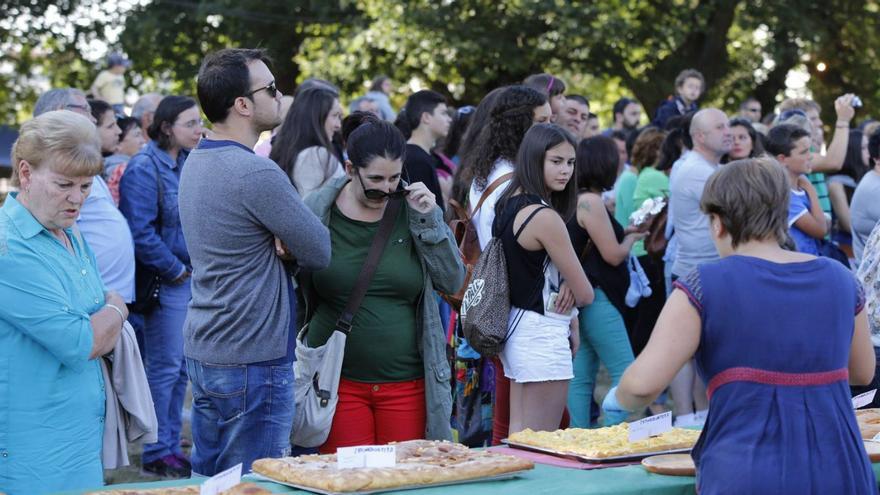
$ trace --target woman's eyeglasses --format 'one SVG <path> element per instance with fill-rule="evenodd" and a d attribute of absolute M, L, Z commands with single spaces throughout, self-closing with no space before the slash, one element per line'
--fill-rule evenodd
<path fill-rule="evenodd" d="M 244 95 L 245 97 L 249 97 L 260 91 L 266 90 L 271 98 L 275 98 L 277 94 L 278 90 L 275 81 L 273 81 L 266 86 L 258 88 L 249 92 Z"/>
<path fill-rule="evenodd" d="M 372 200 L 378 200 L 387 198 L 390 199 L 399 199 L 408 195 L 410 191 L 406 189 L 400 188 L 392 192 L 388 192 L 380 189 L 367 189 L 360 174 L 359 170 L 356 170 L 356 174 L 362 186 L 366 198 Z"/>

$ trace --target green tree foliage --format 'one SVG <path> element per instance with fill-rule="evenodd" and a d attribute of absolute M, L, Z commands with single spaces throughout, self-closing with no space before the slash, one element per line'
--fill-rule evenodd
<path fill-rule="evenodd" d="M 49 87 L 69 87 L 89 88 L 97 68 L 84 60 L 81 54 L 81 48 L 98 39 L 104 38 L 107 27 L 105 20 L 110 18 L 104 4 L 98 0 L 70 0 L 56 1 L 34 0 L 2 0 L 0 4 L 0 117 L 3 123 L 14 123 L 27 118 L 30 114 L 33 104 L 41 91 Z"/>
<path fill-rule="evenodd" d="M 445 94 L 455 103 L 475 103 L 492 88 L 518 82 L 531 73 L 546 71 L 563 76 L 572 91 L 584 94 L 595 103 L 593 108 L 607 112 L 620 95 L 635 95 L 645 106 L 648 114 L 673 91 L 674 76 L 682 69 L 696 67 L 706 76 L 708 92 L 701 103 L 733 111 L 746 96 L 755 95 L 768 111 L 780 100 L 790 69 L 806 66 L 812 77 L 808 86 L 825 109 L 843 91 L 858 91 L 868 108 L 880 105 L 880 90 L 874 81 L 880 65 L 877 55 L 879 0 L 829 0 L 821 3 L 784 0 L 606 0 L 599 2 L 553 0 L 153 0 L 124 13 L 105 12 L 110 8 L 100 0 L 0 0 L 0 31 L 4 53 L 0 55 L 0 72 L 0 111 L 9 119 L 29 108 L 41 88 L 33 84 L 33 74 L 41 74 L 50 85 L 88 86 L 98 67 L 83 60 L 81 48 L 106 35 L 108 27 L 123 28 L 118 44 L 135 63 L 129 73 L 130 84 L 139 89 L 194 94 L 197 70 L 204 54 L 225 46 L 265 47 L 275 61 L 274 70 L 279 87 L 288 94 L 306 77 L 322 77 L 337 83 L 346 97 L 362 94 L 371 78 L 385 73 L 401 86 L 392 97 L 399 104 L 417 83 Z M 24 28 L 13 21 L 23 15 L 29 19 Z M 825 72 L 815 69 L 819 61 L 826 63 Z M 104 16 L 92 16 L 97 8 Z"/>
<path fill-rule="evenodd" d="M 155 0 L 137 8 L 128 15 L 120 43 L 132 58 L 134 71 L 145 76 L 145 84 L 154 85 L 160 81 L 170 79 L 175 83 L 170 90 L 195 94 L 195 80 L 201 60 L 206 53 L 226 47 L 260 47 L 265 49 L 273 59 L 277 85 L 285 93 L 293 92 L 301 69 L 292 59 L 308 36 L 309 27 L 332 23 L 349 23 L 356 12 L 347 0 Z"/>

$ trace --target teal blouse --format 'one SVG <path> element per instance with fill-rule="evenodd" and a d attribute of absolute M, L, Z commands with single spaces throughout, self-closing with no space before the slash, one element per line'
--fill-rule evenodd
<path fill-rule="evenodd" d="M 0 490 L 11 495 L 44 493 L 101 486 L 103 482 L 101 457 L 105 399 L 103 378 L 98 360 L 88 359 L 94 341 L 89 317 L 104 305 L 104 288 L 91 249 L 79 242 L 71 229 L 65 230 L 76 254 L 70 252 L 19 203 L 14 193 L 8 196 L 0 211 Z"/>

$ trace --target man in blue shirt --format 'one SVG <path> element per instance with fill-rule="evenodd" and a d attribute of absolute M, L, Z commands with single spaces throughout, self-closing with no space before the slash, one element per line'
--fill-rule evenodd
<path fill-rule="evenodd" d="M 102 280 L 108 288 L 119 293 L 128 304 L 134 300 L 134 289 L 135 269 L 133 239 L 127 222 L 113 200 L 107 185 L 101 176 L 97 175 L 94 179 L 92 189 L 83 206 L 77 224 L 82 234 L 95 254 Z M 44 93 L 35 106 L 34 117 L 46 112 L 56 110 L 68 110 L 86 116 L 93 121 L 87 100 L 80 91 L 70 88 L 61 88 Z"/>

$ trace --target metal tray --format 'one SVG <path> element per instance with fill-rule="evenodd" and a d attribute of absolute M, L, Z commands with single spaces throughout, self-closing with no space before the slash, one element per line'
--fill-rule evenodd
<path fill-rule="evenodd" d="M 605 463 L 631 461 L 638 461 L 647 457 L 664 454 L 689 453 L 692 449 L 691 447 L 685 448 L 674 449 L 634 453 L 620 456 L 602 457 L 591 457 L 575 453 L 555 451 L 551 449 L 513 442 L 503 439 L 502 442 L 513 448 L 541 453 L 563 458 L 575 460 L 586 463 Z"/>
<path fill-rule="evenodd" d="M 485 477 L 437 483 L 416 485 L 410 485 L 367 491 L 343 492 L 338 492 L 328 491 L 317 488 L 280 481 L 264 475 L 254 472 L 250 473 L 248 476 L 260 481 L 267 481 L 302 490 L 325 495 L 365 495 L 398 491 L 445 486 L 457 485 L 482 482 L 506 480 L 514 478 L 532 469 L 526 469 L 489 477 Z"/>

